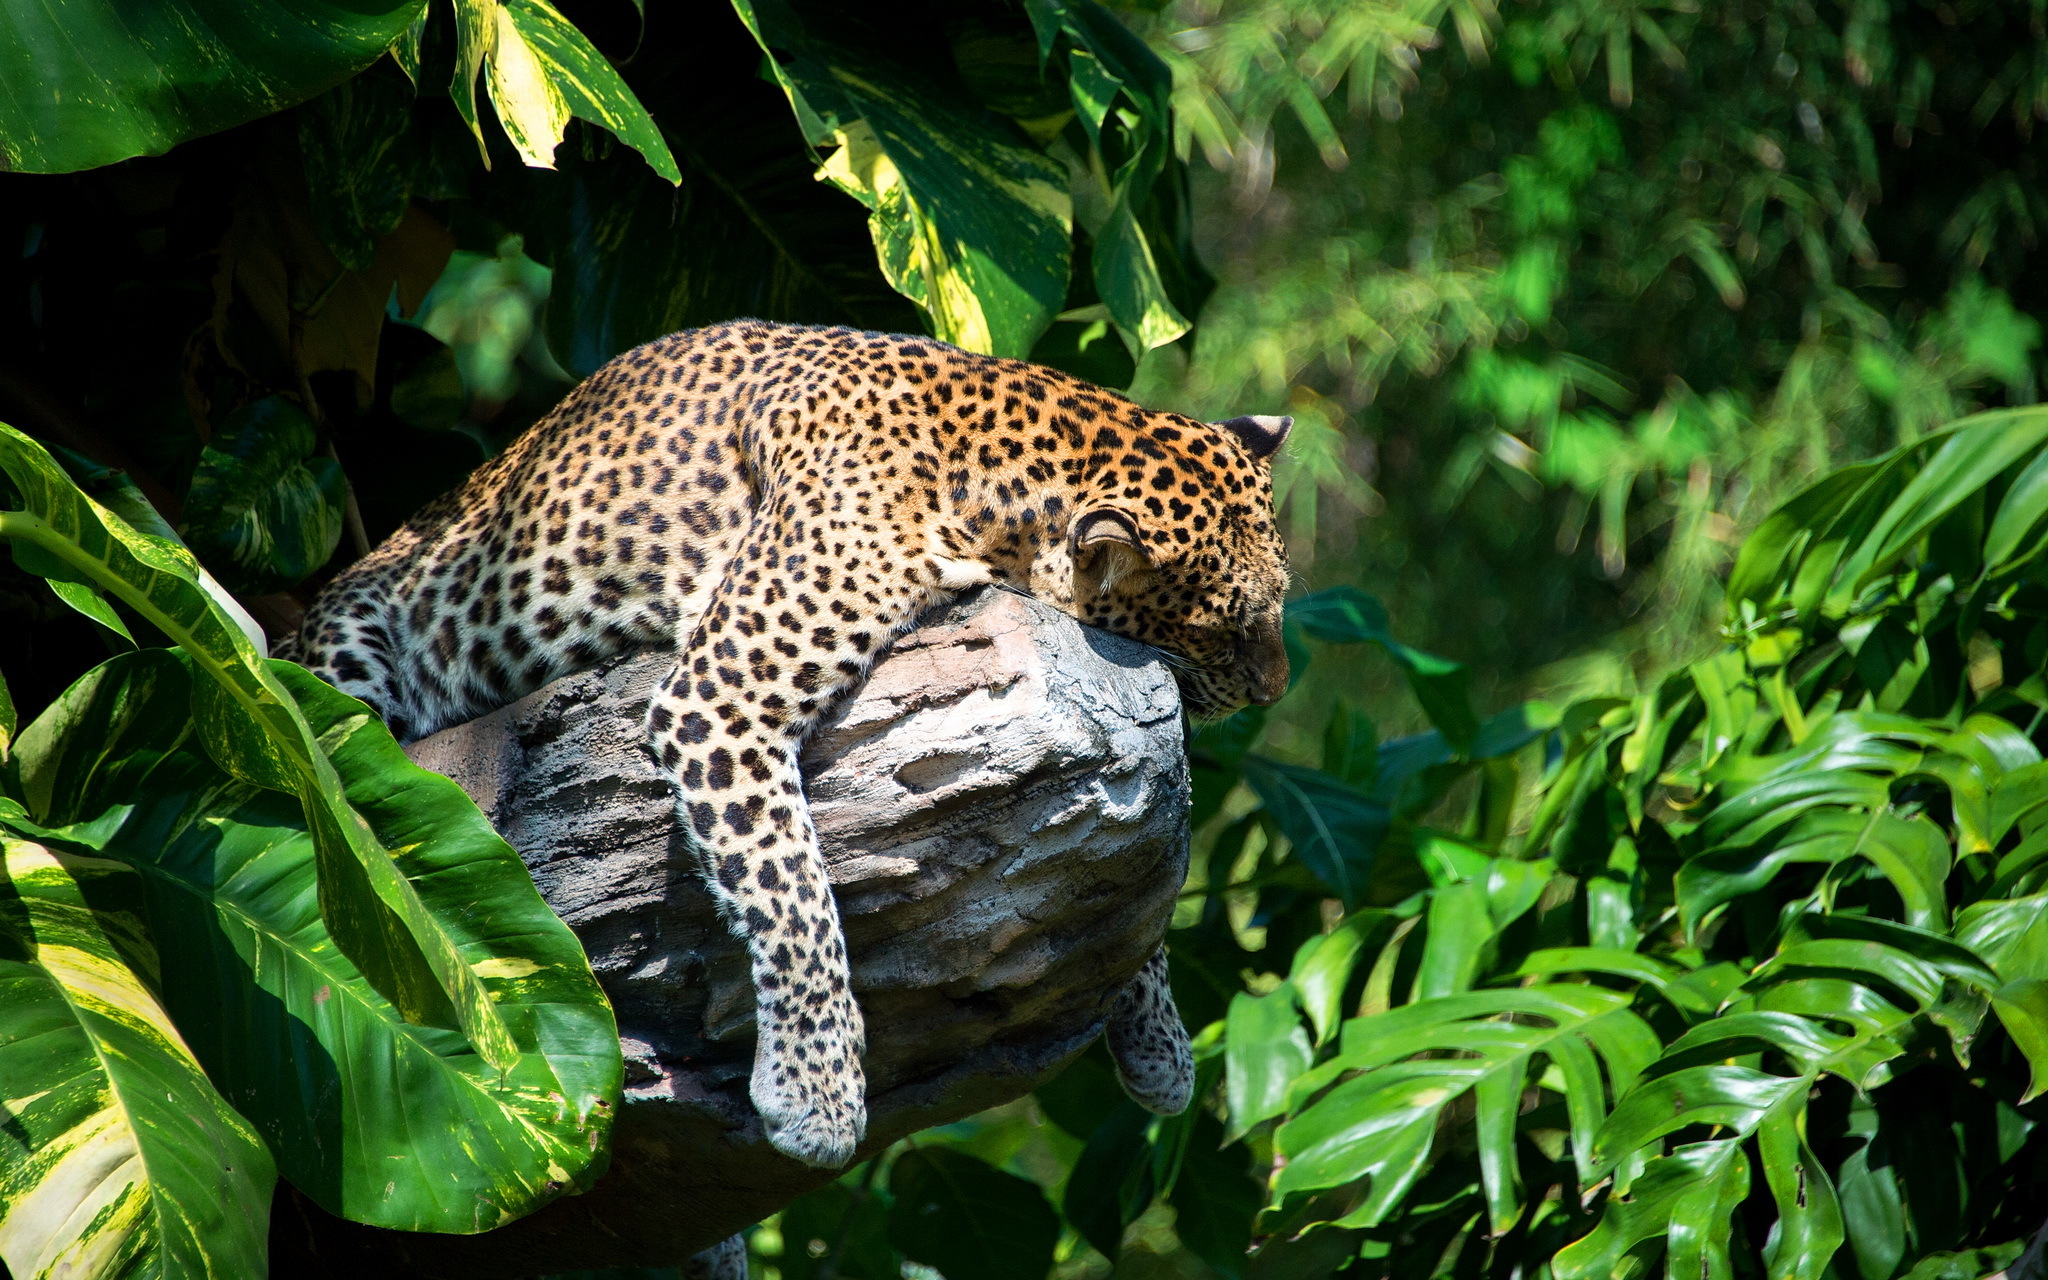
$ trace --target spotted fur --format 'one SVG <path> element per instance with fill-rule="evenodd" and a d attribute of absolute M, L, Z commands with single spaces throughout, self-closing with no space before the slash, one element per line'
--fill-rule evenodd
<path fill-rule="evenodd" d="M 464 721 L 625 649 L 673 643 L 680 655 L 647 709 L 648 747 L 673 784 L 720 907 L 750 950 L 759 1028 L 751 1094 L 777 1147 L 814 1165 L 843 1165 L 864 1133 L 863 1022 L 849 988 L 845 947 L 795 763 L 804 736 L 862 683 L 877 656 L 928 607 L 976 584 L 997 583 L 1168 653 L 1190 711 L 1207 717 L 1279 696 L 1288 674 L 1279 628 L 1287 571 L 1272 512 L 1269 467 L 1287 420 L 1245 418 L 1218 425 L 1150 410 L 1053 370 L 964 352 L 929 339 L 743 321 L 669 336 L 620 356 L 583 383 L 548 417 L 328 586 L 308 614 L 298 642 L 306 666 L 376 708 L 404 740 Z M 1186 1105 L 1166 1076 L 1191 1067 L 1158 958 L 1119 1003 L 1113 1042 L 1137 1097 L 1166 1110 Z"/>

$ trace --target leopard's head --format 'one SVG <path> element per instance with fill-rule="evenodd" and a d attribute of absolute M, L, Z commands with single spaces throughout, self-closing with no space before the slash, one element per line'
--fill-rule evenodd
<path fill-rule="evenodd" d="M 1143 414 L 1130 449 L 1101 469 L 1087 495 L 1072 514 L 1067 533 L 1075 609 L 1084 620 L 1153 645 L 1170 655 L 1189 714 L 1199 718 L 1221 717 L 1248 704 L 1273 704 L 1287 689 L 1289 668 L 1281 632 L 1289 573 L 1273 502 L 1270 467 L 1292 424 L 1291 417 L 1242 417 L 1211 425 L 1168 413 Z"/>

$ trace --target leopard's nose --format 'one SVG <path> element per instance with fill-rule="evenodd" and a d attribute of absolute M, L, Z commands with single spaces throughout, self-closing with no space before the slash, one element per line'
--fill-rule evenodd
<path fill-rule="evenodd" d="M 1255 705 L 1268 706 L 1276 704 L 1287 691 L 1290 671 L 1288 662 L 1283 652 L 1271 664 L 1261 664 L 1252 671 L 1249 686 L 1249 698 Z"/>

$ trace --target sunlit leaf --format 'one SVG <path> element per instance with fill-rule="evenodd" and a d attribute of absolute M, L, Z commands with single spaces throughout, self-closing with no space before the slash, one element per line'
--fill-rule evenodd
<path fill-rule="evenodd" d="M 13 1276 L 157 1274 L 234 1279 L 265 1274 L 273 1165 L 255 1130 L 216 1090 L 130 956 L 149 947 L 128 920 L 101 917 L 87 904 L 79 882 L 129 875 L 125 868 L 67 844 L 27 838 L 0 817 L 5 874 L 0 874 L 0 1092 L 6 1093 L 7 1140 L 0 1144 L 0 1261 Z"/>
<path fill-rule="evenodd" d="M 545 0 L 456 0 L 458 43 L 452 98 L 481 145 L 483 136 L 475 105 L 476 81 L 480 72 L 486 76 L 490 96 L 506 135 L 525 164 L 550 169 L 569 119 L 581 118 L 610 131 L 641 154 L 658 174 L 672 183 L 680 183 L 681 174 L 658 127 L 606 59 Z"/>
<path fill-rule="evenodd" d="M 400 1230 L 482 1231 L 591 1181 L 600 1172 L 621 1078 L 614 1020 L 574 937 L 539 897 L 522 865 L 451 782 L 413 766 L 362 704 L 278 663 L 364 818 L 398 856 L 396 866 L 455 939 L 464 965 L 481 975 L 520 1055 L 505 1071 L 483 1060 L 456 1030 L 408 1024 L 332 943 L 319 911 L 314 849 L 293 799 L 231 780 L 200 751 L 186 710 L 194 664 L 159 649 L 105 663 L 23 732 L 18 755 L 27 793 L 36 810 L 124 873 L 94 897 L 95 905 L 147 923 L 160 959 L 162 1000 L 211 1079 L 268 1141 L 293 1184 L 335 1214 Z M 431 1139 L 419 1127 L 424 1115 L 434 1116 Z"/>
<path fill-rule="evenodd" d="M 1063 306 L 1069 269 L 1072 205 L 1063 168 L 986 121 L 966 102 L 954 102 L 936 84 L 890 64 L 874 50 L 858 50 L 817 37 L 791 7 L 737 0 L 734 5 L 769 57 L 765 65 L 782 86 L 812 147 L 831 150 L 819 175 L 867 206 L 878 259 L 892 286 L 924 310 L 937 337 L 976 352 L 1023 358 Z"/>
<path fill-rule="evenodd" d="M 1307 1033 L 1300 1024 L 1300 1013 L 1293 990 L 1286 985 L 1260 997 L 1241 992 L 1231 999 L 1226 1022 L 1226 1089 L 1229 1107 L 1228 1139 L 1234 1139 L 1287 1108 L 1289 1086 L 1312 1062 L 1312 1051 Z"/>
<path fill-rule="evenodd" d="M 426 1026 L 453 1016 L 488 1062 L 509 1068 L 518 1055 L 509 1030 L 481 982 L 462 959 L 444 925 L 429 913 L 364 820 L 348 803 L 343 784 L 296 701 L 264 663 L 235 618 L 220 607 L 202 585 L 198 564 L 184 547 L 137 531 L 81 494 L 45 450 L 14 429 L 0 425 L 0 466 L 24 501 L 24 510 L 0 512 L 0 535 L 115 595 L 184 649 L 205 677 L 193 684 L 192 721 L 209 755 L 238 778 L 295 795 L 312 829 L 320 866 L 320 912 L 335 940 L 377 988 L 412 1021 Z"/>

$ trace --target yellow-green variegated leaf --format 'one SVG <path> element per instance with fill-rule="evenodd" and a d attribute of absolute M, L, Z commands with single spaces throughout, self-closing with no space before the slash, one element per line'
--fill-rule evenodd
<path fill-rule="evenodd" d="M 154 1274 L 243 1280 L 265 1274 L 268 1213 L 275 1174 L 270 1156 L 250 1125 L 216 1091 L 129 957 L 150 960 L 149 946 L 128 920 L 100 917 L 88 906 L 79 881 L 131 874 L 120 864 L 68 851 L 0 827 L 5 873 L 0 875 L 0 1168 L 0 1261 L 15 1280 Z"/>
<path fill-rule="evenodd" d="M 1023 359 L 1063 305 L 1070 271 L 1072 204 L 1064 168 L 967 103 L 951 101 L 934 83 L 859 52 L 813 38 L 789 9 L 736 0 L 734 6 L 769 56 L 764 65 L 777 76 L 811 145 L 830 152 L 818 175 L 867 205 L 879 263 L 892 286 L 924 310 L 937 337 L 968 350 Z"/>
<path fill-rule="evenodd" d="M 656 123 L 604 56 L 546 0 L 455 0 L 458 46 L 453 96 L 459 111 L 482 145 L 483 135 L 476 109 L 476 80 L 482 76 L 505 133 L 525 164 L 551 169 L 570 118 L 581 118 L 608 130 L 642 154 L 655 171 L 672 183 L 681 183 L 681 173 Z"/>
<path fill-rule="evenodd" d="M 191 717 L 208 754 L 238 779 L 295 795 L 313 831 L 318 858 L 321 913 L 331 934 L 376 987 L 416 1024 L 457 1023 L 487 1061 L 508 1068 L 519 1055 L 510 1033 L 484 987 L 460 957 L 456 943 L 393 864 L 392 854 L 350 804 L 340 778 L 297 703 L 266 667 L 250 639 L 204 588 L 198 564 L 183 546 L 140 532 L 84 495 L 40 444 L 0 423 L 0 467 L 24 502 L 24 510 L 0 512 L 0 537 L 15 544 L 16 560 L 35 573 L 66 576 L 117 597 L 189 654 L 204 677 L 193 685 Z"/>
<path fill-rule="evenodd" d="M 211 1080 L 272 1147 L 284 1177 L 326 1209 L 349 1219 L 401 1230 L 472 1233 L 499 1225 L 557 1196 L 586 1189 L 603 1169 L 623 1074 L 614 1019 L 576 938 L 538 895 L 523 865 L 452 782 L 414 766 L 367 707 L 282 662 L 274 668 L 303 708 L 355 802 L 491 994 L 520 1051 L 508 1069 L 486 1062 L 458 1031 L 409 1023 L 368 983 L 321 925 L 312 841 L 291 799 L 231 779 L 200 750 L 186 713 L 194 664 L 175 651 L 147 650 L 102 663 L 22 731 L 16 756 L 25 798 L 44 825 L 127 872 L 92 894 L 95 909 L 142 923 L 155 942 L 155 990 Z"/>
<path fill-rule="evenodd" d="M 1091 0 L 1027 0 L 1026 9 L 1044 55 L 1063 45 L 1067 53 L 1069 94 L 1093 152 L 1087 180 L 1101 187 L 1096 199 L 1081 202 L 1081 207 L 1098 211 L 1085 225 L 1094 242 L 1092 265 L 1095 288 L 1117 325 L 1143 351 L 1178 339 L 1192 326 L 1171 299 L 1140 211 L 1152 200 L 1169 156 L 1171 73 L 1158 57 L 1111 13 Z M 1123 135 L 1107 153 L 1123 156 L 1112 173 L 1101 141 L 1105 131 Z"/>

